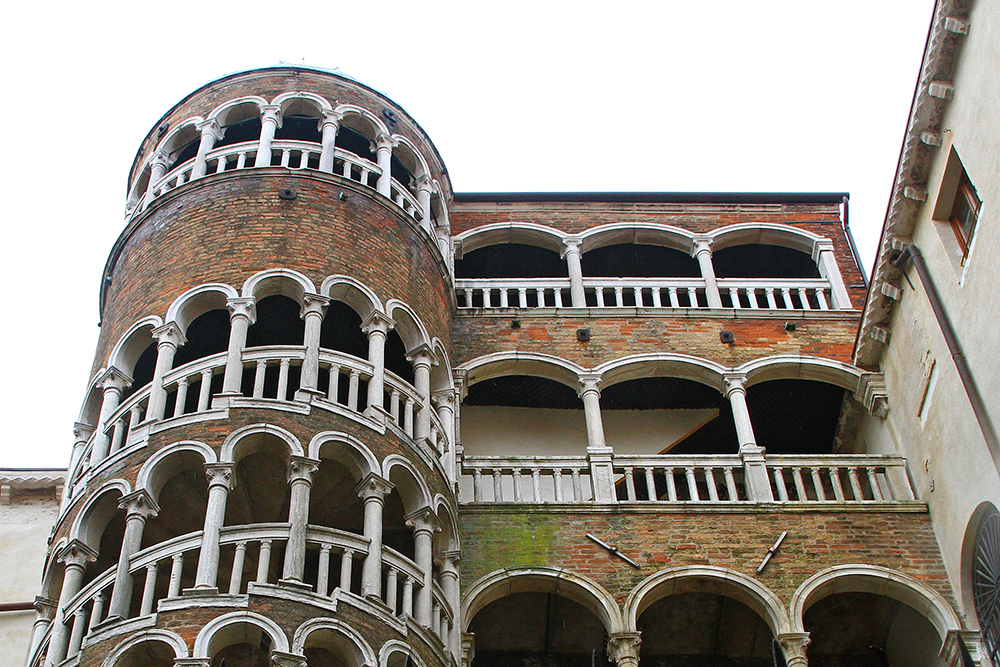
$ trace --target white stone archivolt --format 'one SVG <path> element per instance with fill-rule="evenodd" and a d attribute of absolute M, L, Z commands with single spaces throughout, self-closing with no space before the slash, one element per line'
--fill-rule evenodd
<path fill-rule="evenodd" d="M 745 375 L 747 387 L 763 382 L 778 379 L 801 379 L 817 381 L 835 385 L 852 392 L 857 391 L 863 371 L 852 365 L 825 358 L 795 355 L 774 355 L 753 360 L 733 369 L 734 373 Z"/>
<path fill-rule="evenodd" d="M 577 390 L 579 376 L 587 372 L 583 367 L 562 358 L 552 355 L 537 353 L 511 351 L 494 353 L 475 358 L 459 366 L 455 369 L 466 374 L 468 386 L 496 377 L 514 375 L 522 375 L 535 376 L 553 380 Z"/>
<path fill-rule="evenodd" d="M 182 460 L 178 455 L 184 452 L 189 452 L 201 457 L 206 464 L 216 463 L 218 459 L 214 450 L 206 444 L 196 441 L 180 441 L 162 448 L 147 459 L 139 471 L 136 481 L 136 489 L 145 489 L 154 500 L 158 501 L 159 493 L 166 481 L 183 467 Z"/>
<path fill-rule="evenodd" d="M 195 641 L 193 653 L 194 658 L 210 658 L 219 650 L 239 641 L 245 641 L 245 626 L 253 626 L 271 638 L 271 650 L 285 653 L 289 653 L 289 644 L 286 636 L 278 624 L 263 615 L 248 611 L 239 611 L 220 616 L 207 623 L 199 633 Z"/>
<path fill-rule="evenodd" d="M 187 645 L 183 638 L 169 630 L 161 629 L 146 629 L 132 635 L 117 645 L 102 663 L 102 667 L 116 667 L 119 661 L 131 650 L 144 644 L 153 643 L 165 644 L 173 651 L 175 658 L 187 658 L 189 654 Z"/>
<path fill-rule="evenodd" d="M 421 474 L 411 462 L 402 456 L 393 454 L 386 457 L 382 465 L 383 477 L 393 483 L 399 493 L 405 509 L 408 514 L 430 506 L 431 498 L 429 487 Z"/>
<path fill-rule="evenodd" d="M 77 539 L 96 550 L 100 542 L 100 537 L 109 520 L 118 510 L 118 502 L 120 498 L 131 493 L 132 489 L 128 481 L 123 479 L 113 479 L 102 484 L 91 496 L 77 514 L 71 527 L 69 535 L 70 540 Z"/>
<path fill-rule="evenodd" d="M 791 248 L 811 255 L 817 244 L 829 240 L 813 233 L 792 226 L 775 223 L 752 222 L 725 226 L 712 231 L 708 235 L 712 240 L 713 251 L 727 247 L 751 244 L 761 244 L 781 246 Z"/>
<path fill-rule="evenodd" d="M 537 246 L 557 252 L 561 252 L 563 248 L 563 240 L 566 234 L 556 229 L 535 223 L 519 222 L 508 222 L 485 225 L 457 235 L 453 237 L 453 243 L 456 250 L 456 258 L 461 258 L 464 253 L 472 251 L 482 247 L 506 243 L 516 243 Z"/>
<path fill-rule="evenodd" d="M 390 299 L 386 304 L 386 313 L 395 323 L 395 329 L 400 336 L 407 350 L 412 351 L 424 346 L 430 348 L 432 340 L 423 323 L 419 317 L 409 305 L 397 299 Z"/>
<path fill-rule="evenodd" d="M 416 667 L 426 667 L 426 664 L 420 656 L 410 646 L 403 642 L 398 640 L 388 640 L 381 648 L 379 652 L 379 667 L 402 667 L 407 661 L 407 659 L 411 660 Z"/>
<path fill-rule="evenodd" d="M 377 458 L 366 445 L 356 438 L 346 433 L 328 431 L 320 433 L 313 437 L 308 447 L 308 457 L 315 460 L 332 459 L 345 465 L 355 479 L 363 479 L 371 473 L 381 475 L 381 466 Z"/>
<path fill-rule="evenodd" d="M 722 392 L 724 385 L 724 376 L 730 370 L 715 362 L 690 355 L 671 353 L 650 353 L 628 356 L 601 364 L 591 371 L 601 375 L 603 387 L 634 379 L 658 376 L 689 379 L 713 387 Z"/>
<path fill-rule="evenodd" d="M 217 309 L 226 310 L 228 299 L 234 299 L 240 297 L 238 291 L 229 285 L 220 283 L 209 283 L 200 285 L 184 292 L 169 307 L 166 316 L 166 322 L 174 322 L 182 332 L 186 334 L 189 324 L 200 315 L 210 310 Z"/>
<path fill-rule="evenodd" d="M 378 667 L 378 659 L 374 651 L 362 635 L 348 624 L 337 619 L 322 617 L 311 619 L 305 622 L 296 630 L 292 643 L 292 653 L 303 654 L 306 648 L 315 646 L 332 650 L 340 659 L 349 658 L 345 661 L 348 667 Z"/>
<path fill-rule="evenodd" d="M 321 285 L 319 293 L 332 299 L 345 303 L 357 312 L 363 321 L 375 313 L 386 313 L 382 302 L 372 289 L 360 281 L 352 277 L 344 275 L 332 275 L 325 278 Z"/>
<path fill-rule="evenodd" d="M 243 451 L 247 447 L 253 447 L 251 441 L 255 435 L 271 435 L 285 442 L 291 455 L 304 457 L 305 453 L 297 438 L 287 430 L 271 424 L 252 424 L 240 428 L 232 432 L 223 443 L 219 458 L 219 462 L 235 463 L 249 452 Z"/>
<path fill-rule="evenodd" d="M 792 625 L 781 601 L 774 593 L 754 579 L 734 570 L 713 566 L 684 566 L 662 570 L 648 577 L 633 589 L 626 600 L 624 610 L 624 619 L 629 631 L 637 631 L 637 622 L 643 611 L 660 599 L 680 593 L 701 592 L 721 595 L 738 601 L 755 611 L 768 625 L 774 636 L 792 631 Z"/>
<path fill-rule="evenodd" d="M 299 272 L 292 269 L 280 268 L 261 271 L 248 278 L 241 290 L 241 296 L 246 297 L 253 297 L 259 300 L 268 296 L 280 294 L 291 298 L 301 304 L 305 294 L 311 294 L 316 293 L 316 289 L 312 281 Z"/>
<path fill-rule="evenodd" d="M 663 246 L 691 254 L 694 247 L 694 237 L 692 232 L 669 225 L 650 223 L 624 222 L 598 226 L 580 234 L 582 253 L 602 247 L 619 244 L 643 244 Z"/>
<path fill-rule="evenodd" d="M 138 358 L 153 341 L 152 331 L 163 325 L 161 317 L 153 315 L 142 319 L 132 325 L 114 346 L 108 359 L 107 368 L 113 367 L 118 368 L 130 374 Z"/>

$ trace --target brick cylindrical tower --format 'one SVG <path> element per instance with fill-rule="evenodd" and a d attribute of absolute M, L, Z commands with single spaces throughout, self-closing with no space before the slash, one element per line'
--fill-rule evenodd
<path fill-rule="evenodd" d="M 29 665 L 55 665 L 74 657 L 80 665 L 348 665 L 453 665 L 460 652 L 454 441 L 455 391 L 448 359 L 454 294 L 448 209 L 453 196 L 443 163 L 424 131 L 392 100 L 336 72 L 284 66 L 239 73 L 211 82 L 189 95 L 159 120 L 140 147 L 129 176 L 125 228 L 108 258 L 100 291 L 102 325 L 90 385 L 76 428 L 68 485 L 44 577 Z"/>

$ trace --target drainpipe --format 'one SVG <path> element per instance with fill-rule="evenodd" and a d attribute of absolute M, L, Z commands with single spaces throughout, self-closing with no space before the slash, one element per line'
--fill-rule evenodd
<path fill-rule="evenodd" d="M 842 199 L 843 207 L 843 213 L 842 226 L 845 233 L 855 261 L 860 270 L 861 275 L 864 287 L 867 291 L 869 284 L 868 275 L 865 270 L 854 238 L 849 225 L 849 196 L 845 195 Z"/>
<path fill-rule="evenodd" d="M 891 262 L 894 267 L 903 269 L 911 259 L 923 287 L 952 357 L 954 363 L 996 467 L 1000 471 L 1000 444 L 990 418 L 974 380 L 942 302 L 920 252 L 916 246 L 912 244 L 906 247 L 902 253 Z"/>

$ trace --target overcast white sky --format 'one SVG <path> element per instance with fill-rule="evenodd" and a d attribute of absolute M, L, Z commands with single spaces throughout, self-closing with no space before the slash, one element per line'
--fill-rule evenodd
<path fill-rule="evenodd" d="M 195 88 L 228 72 L 286 62 L 338 68 L 396 100 L 422 125 L 440 150 L 457 191 L 850 191 L 851 225 L 869 271 L 891 187 L 933 5 L 932 0 L 644 2 L 395 2 L 299 2 L 183 3 L 21 2 L 5 7 L 0 70 L 4 100 L 0 110 L 5 148 L 0 168 L 4 191 L 2 243 L 7 291 L 0 310 L 0 339 L 6 362 L 0 389 L 0 467 L 66 466 L 72 443 L 71 428 L 82 402 L 98 331 L 98 284 L 110 247 L 122 228 L 127 172 L 140 140 L 166 110 Z"/>

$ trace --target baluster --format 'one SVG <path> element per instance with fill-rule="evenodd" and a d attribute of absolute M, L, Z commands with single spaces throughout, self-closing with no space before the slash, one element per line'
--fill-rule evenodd
<path fill-rule="evenodd" d="M 844 502 L 845 498 L 839 473 L 839 468 L 830 468 L 830 476 L 836 501 L 840 502 Z"/>
<path fill-rule="evenodd" d="M 342 174 L 345 178 L 352 179 L 352 164 L 348 159 L 344 159 L 342 166 Z"/>
<path fill-rule="evenodd" d="M 826 501 L 826 496 L 820 471 L 820 468 L 816 467 L 810 467 L 811 475 L 818 502 Z"/>
<path fill-rule="evenodd" d="M 674 476 L 674 468 L 670 467 L 664 469 L 667 486 L 668 498 L 669 502 L 676 502 L 678 498 L 677 493 L 676 484 Z"/>
<path fill-rule="evenodd" d="M 474 502 L 482 502 L 482 472 L 479 468 L 473 470 L 474 498 Z"/>
<path fill-rule="evenodd" d="M 329 584 L 330 562 L 331 551 L 332 545 L 323 543 L 320 546 L 317 581 L 317 594 L 324 597 L 329 596 Z"/>
<path fill-rule="evenodd" d="M 633 502 L 636 500 L 636 496 L 633 471 L 633 467 L 625 467 L 624 472 L 626 487 L 626 495 L 628 501 Z"/>
<path fill-rule="evenodd" d="M 441 607 L 439 602 L 435 599 L 432 603 L 432 610 L 431 629 L 434 634 L 440 636 L 441 616 Z"/>
<path fill-rule="evenodd" d="M 717 490 L 713 467 L 705 467 L 704 470 L 706 482 L 709 494 L 709 500 L 712 502 L 719 502 L 718 490 Z"/>
<path fill-rule="evenodd" d="M 795 485 L 797 496 L 797 500 L 801 502 L 809 500 L 802 477 L 801 467 L 793 467 L 792 472 L 793 480 Z"/>
<path fill-rule="evenodd" d="M 537 307 L 539 308 L 543 308 L 546 306 L 545 295 L 545 291 L 544 287 L 536 287 Z"/>
<path fill-rule="evenodd" d="M 867 467 L 866 469 L 873 496 L 873 500 L 879 502 L 884 501 L 884 497 L 881 490 L 876 474 L 876 467 Z"/>
<path fill-rule="evenodd" d="M 404 574 L 403 587 L 402 615 L 406 617 L 412 617 L 413 613 L 413 590 L 414 580 L 408 575 Z"/>
<path fill-rule="evenodd" d="M 240 151 L 238 154 L 236 169 L 239 170 L 244 169 L 246 165 L 247 155 L 247 151 Z"/>
<path fill-rule="evenodd" d="M 90 619 L 90 623 L 88 629 L 88 633 L 93 631 L 95 626 L 99 624 L 103 619 L 103 613 L 105 604 L 107 599 L 103 591 L 101 591 L 94 597 L 93 607 Z"/>
<path fill-rule="evenodd" d="M 532 502 L 541 504 L 542 500 L 540 482 L 541 468 L 534 468 L 531 470 L 532 480 L 532 494 L 533 492 Z"/>
<path fill-rule="evenodd" d="M 488 308 L 492 307 L 492 287 L 484 287 L 482 290 L 483 304 L 483 308 Z"/>
<path fill-rule="evenodd" d="M 229 584 L 228 593 L 231 595 L 239 594 L 242 584 L 242 579 L 247 545 L 247 541 L 238 541 L 235 548 L 234 559 Z"/>
<path fill-rule="evenodd" d="M 555 303 L 555 308 L 563 308 L 562 292 L 561 288 L 557 287 L 553 287 L 553 292 Z"/>
<path fill-rule="evenodd" d="M 581 478 L 579 469 L 575 468 L 571 471 L 573 494 L 573 499 L 576 503 L 582 501 L 583 497 Z"/>
<path fill-rule="evenodd" d="M 602 308 L 606 307 L 605 297 L 604 292 L 604 286 L 596 286 L 595 289 L 595 293 L 597 300 L 597 306 Z"/>
<path fill-rule="evenodd" d="M 781 288 L 782 298 L 784 305 L 785 309 L 794 309 L 794 305 L 791 296 L 790 288 Z"/>
<path fill-rule="evenodd" d="M 656 492 L 654 473 L 654 467 L 645 467 L 644 470 L 647 489 L 647 500 L 652 501 L 658 500 Z"/>
<path fill-rule="evenodd" d="M 266 360 L 257 360 L 255 374 L 253 393 L 253 398 L 263 398 L 264 384 L 267 362 Z"/>
<path fill-rule="evenodd" d="M 270 560 L 272 543 L 270 539 L 265 539 L 260 542 L 258 561 L 258 565 L 256 575 L 256 583 L 261 584 L 266 584 L 268 579 L 270 564 Z"/>
<path fill-rule="evenodd" d="M 637 286 L 638 287 L 633 287 L 633 291 L 635 303 L 635 308 L 640 308 L 644 307 L 642 288 Z"/>
<path fill-rule="evenodd" d="M 173 554 L 168 590 L 167 598 L 175 598 L 179 596 L 180 592 L 181 581 L 184 559 L 184 553 Z"/>
<path fill-rule="evenodd" d="M 67 656 L 74 659 L 79 653 L 87 624 L 87 611 L 82 605 L 74 613 L 72 628 L 67 650 Z"/>
<path fill-rule="evenodd" d="M 500 287 L 500 307 L 505 308 L 509 308 L 509 300 L 508 289 L 504 287 Z"/>
<path fill-rule="evenodd" d="M 146 566 L 146 574 L 140 608 L 140 616 L 147 616 L 152 613 L 158 568 L 158 562 L 153 562 Z"/>
<path fill-rule="evenodd" d="M 369 177 L 372 171 L 363 165 L 359 165 L 359 177 L 358 181 L 364 185 L 369 187 Z"/>
<path fill-rule="evenodd" d="M 555 502 L 563 502 L 564 497 L 563 492 L 563 470 L 559 468 L 554 468 L 552 471 L 553 476 L 554 494 L 554 498 Z"/>
<path fill-rule="evenodd" d="M 810 310 L 811 308 L 808 298 L 807 290 L 801 287 L 796 289 L 801 300 L 802 309 L 806 310 Z"/>
<path fill-rule="evenodd" d="M 825 288 L 817 288 L 814 290 L 819 306 L 819 310 L 829 310 L 829 306 L 825 294 Z"/>
<path fill-rule="evenodd" d="M 277 400 L 283 401 L 287 401 L 290 359 L 286 358 L 281 358 L 279 366 L 279 373 L 277 393 L 276 396 Z"/>
<path fill-rule="evenodd" d="M 306 150 L 302 150 L 300 154 L 299 169 L 305 169 L 308 167 L 308 163 L 310 155 L 310 151 Z"/>
<path fill-rule="evenodd" d="M 680 308 L 680 305 L 678 293 L 678 289 L 675 287 L 668 287 L 668 295 L 670 306 L 673 308 Z"/>
<path fill-rule="evenodd" d="M 353 563 L 354 551 L 351 549 L 344 549 L 341 559 L 340 577 L 338 586 L 342 591 L 351 592 Z"/>
<path fill-rule="evenodd" d="M 385 601 L 390 610 L 392 615 L 396 615 L 398 599 L 398 572 L 395 567 L 389 566 L 387 574 L 386 583 Z"/>
<path fill-rule="evenodd" d="M 360 371 L 356 369 L 351 369 L 349 377 L 348 408 L 353 411 L 358 411 L 359 391 Z"/>
<path fill-rule="evenodd" d="M 740 500 L 732 468 L 727 466 L 723 470 L 726 483 L 728 501 L 733 502 Z"/>
<path fill-rule="evenodd" d="M 130 433 L 136 428 L 141 421 L 142 413 L 142 407 L 137 403 L 131 406 L 128 429 Z"/>
<path fill-rule="evenodd" d="M 498 468 L 493 468 L 492 472 L 494 491 L 494 502 L 503 502 L 502 483 L 502 470 Z"/>
<path fill-rule="evenodd" d="M 697 289 L 694 287 L 688 287 L 687 291 L 689 299 L 689 308 L 699 308 L 700 306 L 698 299 Z"/>
<path fill-rule="evenodd" d="M 228 161 L 226 155 L 220 155 L 217 161 L 215 171 L 214 173 L 223 173 L 228 165 Z"/>
<path fill-rule="evenodd" d="M 528 288 L 522 287 L 518 287 L 518 302 L 520 308 L 527 308 L 527 297 L 526 293 Z"/>
<path fill-rule="evenodd" d="M 614 286 L 615 304 L 618 307 L 624 307 L 623 292 L 623 287 L 619 285 Z"/>
<path fill-rule="evenodd" d="M 760 305 L 758 299 L 757 289 L 749 286 L 746 290 L 746 292 L 751 310 L 752 309 L 759 309 Z"/>
<path fill-rule="evenodd" d="M 123 418 L 120 418 L 115 421 L 113 429 L 112 440 L 109 451 L 112 454 L 116 452 L 121 448 L 124 437 L 126 427 L 126 423 Z"/>
<path fill-rule="evenodd" d="M 290 163 L 291 149 L 285 147 L 282 151 L 281 161 L 280 166 L 284 168 L 288 168 Z"/>
<path fill-rule="evenodd" d="M 859 502 L 865 501 L 865 499 L 861 486 L 857 468 L 855 467 L 848 468 L 848 473 L 854 497 L 854 501 Z"/>
<path fill-rule="evenodd" d="M 414 399 L 411 397 L 407 397 L 404 408 L 404 432 L 408 437 L 412 438 L 414 434 Z"/>
<path fill-rule="evenodd" d="M 513 490 L 514 502 L 518 503 L 522 502 L 521 481 L 521 470 L 517 468 L 512 469 L 513 483 Z"/>
<path fill-rule="evenodd" d="M 181 172 L 177 175 L 175 183 L 174 188 L 178 187 L 184 184 L 185 180 L 185 177 L 184 172 Z"/>
<path fill-rule="evenodd" d="M 473 308 L 473 289 L 468 287 L 463 290 L 465 298 L 465 306 L 463 307 L 469 308 Z"/>
<path fill-rule="evenodd" d="M 188 377 L 183 377 L 178 380 L 174 406 L 173 417 L 181 417 L 184 413 L 189 383 Z"/>
<path fill-rule="evenodd" d="M 390 415 L 394 423 L 398 426 L 400 425 L 400 390 L 393 388 L 390 397 Z"/>
<path fill-rule="evenodd" d="M 331 364 L 329 371 L 329 382 L 327 396 L 328 401 L 335 403 L 339 401 L 340 367 L 339 365 Z"/>
<path fill-rule="evenodd" d="M 783 474 L 783 471 L 781 467 L 775 467 L 773 470 L 773 475 L 780 502 L 787 502 L 789 498 L 787 493 L 787 489 Z"/>
<path fill-rule="evenodd" d="M 730 295 L 732 303 L 732 308 L 737 309 L 741 309 L 742 307 L 739 294 L 739 288 L 735 287 L 730 287 L 728 291 Z"/>
<path fill-rule="evenodd" d="M 657 286 L 651 287 L 651 292 L 653 304 L 653 307 L 659 308 L 662 307 L 661 294 L 661 288 Z"/>
<path fill-rule="evenodd" d="M 213 375 L 213 371 L 209 369 L 201 372 L 201 376 L 197 411 L 200 412 L 206 411 L 209 407 L 211 388 L 211 383 Z"/>
<path fill-rule="evenodd" d="M 697 481 L 695 473 L 695 468 L 692 466 L 688 466 L 684 468 L 689 491 L 689 500 L 694 501 L 700 501 L 701 499 L 697 487 Z"/>
<path fill-rule="evenodd" d="M 765 293 L 766 299 L 769 309 L 777 309 L 777 304 L 775 298 L 774 291 L 774 287 L 765 287 Z"/>

